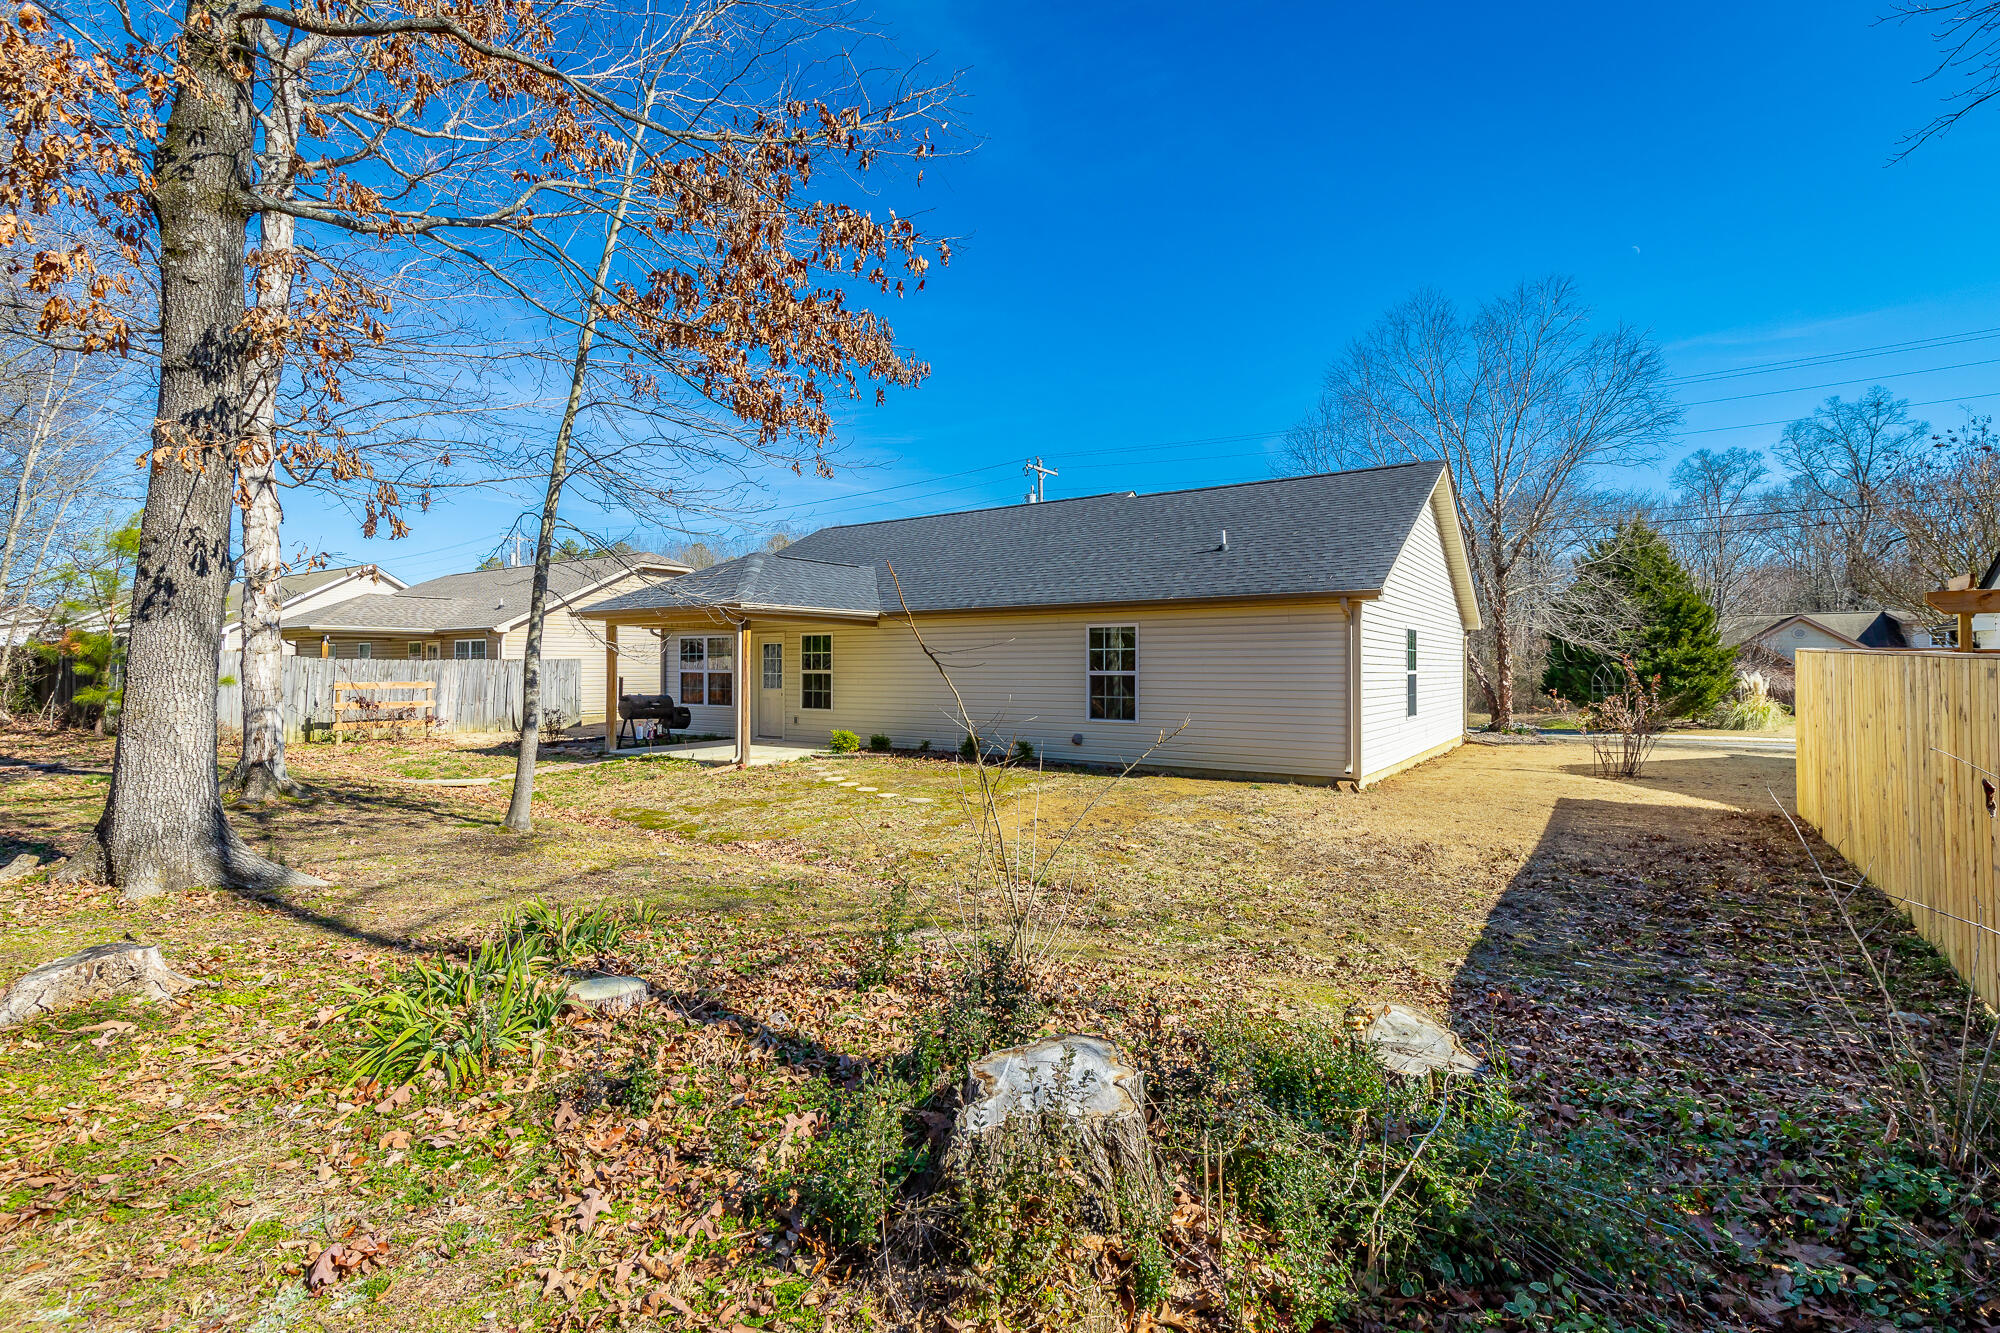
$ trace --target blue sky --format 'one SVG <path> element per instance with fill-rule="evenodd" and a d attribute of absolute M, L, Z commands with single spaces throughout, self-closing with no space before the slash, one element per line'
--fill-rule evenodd
<path fill-rule="evenodd" d="M 1051 496 L 1217 484 L 1270 475 L 1280 434 L 1309 408 L 1327 362 L 1390 303 L 1427 284 L 1473 303 L 1534 275 L 1568 273 L 1602 315 L 1651 329 L 1687 406 L 1686 434 L 1661 463 L 1699 446 L 1762 446 L 1828 394 L 1885 383 L 1941 425 L 2000 405 L 2000 242 L 1995 229 L 2000 110 L 1889 166 L 1899 139 L 1935 114 L 1943 87 L 1919 83 L 1933 51 L 1922 30 L 1878 20 L 1881 4 L 1296 6 L 949 4 L 888 0 L 878 11 L 908 51 L 961 69 L 974 151 L 937 165 L 914 197 L 928 231 L 959 237 L 953 264 L 885 314 L 935 373 L 921 389 L 843 412 L 844 466 L 832 483 L 771 475 L 767 522 L 801 528 L 1019 500 L 1030 453 L 1060 469 Z M 472 566 L 525 507 L 513 496 L 462 497 L 417 518 L 407 541 L 362 541 L 349 518 L 304 495 L 289 502 L 290 536 L 345 560 L 375 560 L 411 581 Z M 1927 347 L 1715 380 L 1713 374 L 1921 340 Z M 626 526 L 617 516 L 577 514 L 593 530 Z"/>

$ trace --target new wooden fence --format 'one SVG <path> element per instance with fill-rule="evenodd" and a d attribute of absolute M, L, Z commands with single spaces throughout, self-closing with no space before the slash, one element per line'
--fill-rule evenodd
<path fill-rule="evenodd" d="M 2000 655 L 1949 652 L 1801 651 L 1796 658 L 1797 810 L 1861 873 L 1904 907 L 1918 930 L 1942 951 L 1990 1005 L 2000 1003 L 2000 790 Z"/>
<path fill-rule="evenodd" d="M 434 702 L 439 731 L 466 733 L 519 731 L 523 665 L 518 659 L 448 660 L 353 659 L 289 657 L 284 660 L 284 710 L 287 740 L 326 739 L 334 720 L 335 686 L 352 682 L 425 681 L 434 683 L 428 697 Z M 544 714 L 559 708 L 571 723 L 580 720 L 582 661 L 572 658 L 554 658 L 542 661 Z M 224 729 L 240 729 L 242 713 L 240 684 L 218 686 L 218 720 Z M 394 690 L 381 692 L 380 702 L 388 709 L 426 697 L 421 691 Z M 354 716 L 352 699 L 347 700 L 347 716 Z"/>

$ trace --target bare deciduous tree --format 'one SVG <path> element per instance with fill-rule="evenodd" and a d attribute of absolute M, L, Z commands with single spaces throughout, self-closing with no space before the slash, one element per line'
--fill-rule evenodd
<path fill-rule="evenodd" d="M 505 269 L 549 217 L 593 212 L 637 128 L 661 144 L 649 193 L 685 204 L 706 259 L 637 276 L 618 292 L 620 311 L 712 398 L 778 432 L 822 402 L 830 350 L 844 363 L 896 357 L 887 327 L 846 305 L 849 289 L 799 291 L 765 239 L 790 213 L 799 177 L 826 151 L 868 153 L 866 109 L 807 97 L 746 116 L 641 121 L 612 89 L 631 76 L 633 22 L 623 13 L 565 0 L 473 7 L 446 0 L 320 5 L 221 0 L 106 6 L 80 1 L 23 8 L 1 26 L 4 224 L 20 237 L 48 224 L 83 241 L 34 256 L 39 331 L 84 351 L 121 350 L 151 339 L 160 364 L 133 608 L 124 716 L 104 813 L 65 874 L 104 880 L 137 895 L 191 885 L 278 885 L 303 878 L 252 853 L 227 826 L 214 765 L 214 688 L 237 469 L 249 446 L 253 369 L 270 331 L 251 318 L 245 292 L 248 224 L 264 213 L 287 213 L 304 228 L 376 241 L 388 268 L 429 248 Z M 318 274 L 280 332 L 298 370 L 328 381 L 379 328 L 380 293 L 365 270 Z M 311 37 L 325 42 L 300 93 L 298 166 L 282 180 L 265 179 L 260 114 L 275 87 L 268 28 L 278 50 Z M 916 245 L 914 229 L 838 204 L 814 213 L 818 254 L 853 262 L 865 283 L 885 256 Z M 298 432 L 281 441 L 281 457 L 365 483 L 370 469 L 340 438 Z M 813 13 L 793 5 L 686 1 L 682 6 L 776 28 Z M 158 291 L 157 323 L 136 325 L 124 299 L 138 285 Z M 368 499 L 369 520 L 394 511 L 400 496 L 385 484 Z M 847 315 L 857 340 L 828 344 L 835 313 Z M 720 211 L 727 226 L 698 225 Z"/>
<path fill-rule="evenodd" d="M 1882 603 L 1917 617 L 1931 617 L 1923 594 L 1965 575 L 1977 580 L 2000 552 L 2000 438 L 1995 437 L 1991 416 L 1980 416 L 1934 437 L 1931 444 L 1884 485 L 1880 494 L 1883 522 L 1897 534 L 1880 555 L 1857 570 L 1857 584 Z"/>
<path fill-rule="evenodd" d="M 1765 522 L 1759 510 L 1764 502 L 1757 490 L 1770 473 L 1759 452 L 1734 446 L 1721 452 L 1701 448 L 1681 461 L 1671 475 L 1672 494 L 1659 524 L 1683 565 L 1687 567 L 1703 595 L 1721 616 L 1738 612 L 1748 579 L 1763 550 Z"/>
<path fill-rule="evenodd" d="M 1425 290 L 1390 311 L 1330 367 L 1316 411 L 1287 438 L 1290 466 L 1303 473 L 1338 466 L 1439 458 L 1450 467 L 1477 588 L 1491 629 L 1488 661 L 1474 651 L 1467 658 L 1498 728 L 1513 722 L 1520 583 L 1536 562 L 1548 562 L 1578 539 L 1566 525 L 1595 469 L 1647 457 L 1681 416 L 1664 387 L 1661 354 L 1648 336 L 1629 325 L 1598 326 L 1569 279 L 1553 277 L 1523 284 L 1465 317 L 1443 294 Z"/>
<path fill-rule="evenodd" d="M 1816 550 L 1809 552 L 1820 566 L 1831 565 L 1832 586 L 1825 595 L 1838 597 L 1841 606 L 1858 604 L 1861 593 L 1857 580 L 1863 568 L 1882 559 L 1897 536 L 1883 512 L 1883 491 L 1924 445 L 1929 425 L 1910 416 L 1908 401 L 1896 398 L 1888 389 L 1877 385 L 1852 402 L 1831 396 L 1810 416 L 1788 424 L 1774 450 L 1787 472 L 1800 510 L 1800 527 Z"/>

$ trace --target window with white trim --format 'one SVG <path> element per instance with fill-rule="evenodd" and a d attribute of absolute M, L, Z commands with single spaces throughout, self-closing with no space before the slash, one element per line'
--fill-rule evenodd
<path fill-rule="evenodd" d="M 1094 720 L 1136 720 L 1137 694 L 1137 625 L 1089 627 L 1087 634 L 1088 716 Z"/>
<path fill-rule="evenodd" d="M 423 643 L 414 640 L 407 643 L 407 655 L 409 659 L 418 660 L 423 657 Z"/>
<path fill-rule="evenodd" d="M 809 634 L 801 636 L 800 667 L 801 695 L 801 707 L 806 709 L 830 710 L 832 706 L 832 685 L 833 651 L 831 634 Z"/>
<path fill-rule="evenodd" d="M 1418 712 L 1418 691 L 1417 668 L 1418 661 L 1417 632 L 1413 629 L 1406 629 L 1406 715 L 1414 717 Z"/>
<path fill-rule="evenodd" d="M 374 644 L 370 642 L 359 642 L 356 646 L 356 658 L 363 660 L 372 660 Z"/>
<path fill-rule="evenodd" d="M 483 638 L 454 640 L 453 649 L 453 658 L 460 660 L 484 660 L 487 655 L 487 641 Z"/>
<path fill-rule="evenodd" d="M 686 706 L 709 705 L 727 706 L 734 703 L 735 640 L 733 636 L 687 637 L 680 638 L 679 660 L 680 668 L 680 702 Z"/>

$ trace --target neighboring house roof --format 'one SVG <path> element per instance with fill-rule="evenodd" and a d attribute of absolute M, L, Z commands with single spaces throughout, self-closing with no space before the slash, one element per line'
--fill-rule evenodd
<path fill-rule="evenodd" d="M 282 576 L 279 581 L 281 606 L 305 595 L 338 583 L 371 575 L 399 589 L 408 586 L 370 563 L 352 566 L 308 571 Z M 231 583 L 225 601 L 224 624 L 232 623 L 239 618 L 244 583 L 239 580 Z"/>
<path fill-rule="evenodd" d="M 1421 514 L 1443 486 L 1443 536 L 1467 625 L 1477 625 L 1477 615 L 1443 464 L 1424 462 L 1145 495 L 1127 492 L 821 529 L 774 554 L 755 554 L 589 606 L 585 614 L 722 606 L 748 610 L 798 610 L 872 617 L 901 611 L 929 612 L 1379 593 Z"/>
<path fill-rule="evenodd" d="M 1718 626 L 1724 643 L 1734 646 L 1768 638 L 1776 631 L 1797 623 L 1813 627 L 1830 636 L 1856 647 L 1908 647 L 1907 635 L 1902 621 L 1890 612 L 1878 610 L 1845 612 L 1818 611 L 1750 614 L 1725 617 Z"/>
<path fill-rule="evenodd" d="M 449 575 L 412 585 L 396 593 L 364 595 L 315 611 L 302 623 L 287 624 L 286 631 L 424 633 L 466 630 L 506 632 L 527 616 L 532 589 L 533 565 L 521 565 Z M 649 572 L 670 576 L 686 573 L 687 565 L 647 551 L 552 563 L 549 573 L 551 606 L 561 606 L 635 573 Z"/>
<path fill-rule="evenodd" d="M 1978 586 L 1983 589 L 1989 589 L 2000 588 L 2000 554 L 1996 554 L 1995 558 L 1986 571 Z"/>

